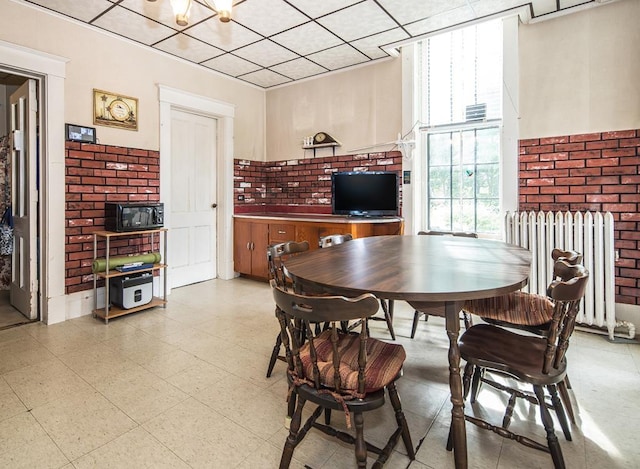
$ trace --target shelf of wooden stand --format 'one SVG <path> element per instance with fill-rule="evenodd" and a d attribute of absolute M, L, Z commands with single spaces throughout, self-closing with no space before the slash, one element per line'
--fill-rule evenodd
<path fill-rule="evenodd" d="M 112 269 L 107 272 L 99 272 L 95 274 L 100 278 L 106 278 L 104 279 L 115 277 L 133 274 L 138 273 L 154 271 L 166 268 L 168 266 L 165 264 L 154 264 L 153 267 L 146 268 L 142 269 L 130 270 L 125 272 L 121 272 L 115 269 Z"/>
<path fill-rule="evenodd" d="M 120 316 L 140 311 L 159 306 L 164 306 L 167 302 L 161 298 L 153 297 L 151 301 L 147 304 L 134 307 L 126 309 L 113 305 L 109 306 L 109 314 L 105 316 L 105 308 L 99 308 L 93 311 L 94 315 L 95 315 L 103 319 L 109 319 Z"/>

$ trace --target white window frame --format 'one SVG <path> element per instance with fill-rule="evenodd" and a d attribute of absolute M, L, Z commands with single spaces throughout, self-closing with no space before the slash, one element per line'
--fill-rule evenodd
<path fill-rule="evenodd" d="M 519 21 L 517 15 L 503 17 L 503 85 L 500 172 L 500 215 L 502 219 L 508 211 L 518 210 L 518 129 L 519 107 L 518 30 Z M 416 46 L 411 44 L 402 48 L 402 57 L 403 93 L 402 97 L 403 135 L 410 135 L 414 137 L 416 147 L 403 160 L 403 171 L 409 171 L 411 175 L 409 184 L 403 185 L 403 215 L 405 219 L 405 234 L 415 234 L 426 225 L 426 212 L 423 206 L 426 200 L 426 182 L 419 176 L 424 174 L 423 162 L 421 157 L 425 143 L 419 130 L 420 124 L 419 118 L 421 98 L 419 84 L 415 82 Z M 497 237 L 504 239 L 504 229 Z"/>

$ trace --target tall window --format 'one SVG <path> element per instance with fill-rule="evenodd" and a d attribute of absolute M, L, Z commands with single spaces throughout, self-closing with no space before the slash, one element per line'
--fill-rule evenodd
<path fill-rule="evenodd" d="M 422 139 L 423 179 L 426 183 L 424 197 L 425 218 L 428 230 L 461 230 L 485 233 L 499 233 L 501 224 L 500 213 L 500 176 L 502 109 L 502 20 L 496 20 L 433 37 L 421 42 L 418 47 L 418 80 L 421 99 L 420 131 Z"/>

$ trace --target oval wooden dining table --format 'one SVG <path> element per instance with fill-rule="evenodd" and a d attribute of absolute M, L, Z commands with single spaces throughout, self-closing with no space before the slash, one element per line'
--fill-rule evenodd
<path fill-rule="evenodd" d="M 459 314 L 465 300 L 496 296 L 520 289 L 527 284 L 532 254 L 526 249 L 494 240 L 444 236 L 410 236 L 378 236 L 358 239 L 325 249 L 316 250 L 289 258 L 284 265 L 286 273 L 304 289 L 305 284 L 320 288 L 329 293 L 353 296 L 369 292 L 382 299 L 395 300 L 436 302 L 445 306 L 446 330 L 449 340 L 449 380 L 452 405 L 452 431 L 455 468 L 467 468 L 466 437 L 458 340 L 460 327 Z"/>

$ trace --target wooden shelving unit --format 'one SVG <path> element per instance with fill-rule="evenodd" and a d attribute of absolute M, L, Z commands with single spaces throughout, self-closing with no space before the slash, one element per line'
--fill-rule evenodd
<path fill-rule="evenodd" d="M 113 269 L 108 269 L 103 272 L 94 272 L 93 281 L 94 307 L 93 312 L 94 317 L 101 317 L 107 325 L 109 319 L 159 306 L 165 307 L 166 303 L 167 287 L 166 263 L 167 255 L 167 228 L 149 230 L 124 232 L 100 231 L 94 232 L 94 260 L 98 259 L 98 243 L 102 241 L 105 245 L 105 258 L 106 266 L 109 266 L 111 239 L 119 237 L 150 236 L 150 245 L 154 246 L 156 242 L 163 245 L 162 263 L 157 263 L 148 268 L 133 271 L 123 272 Z M 146 304 L 125 309 L 110 304 L 110 278 L 129 275 L 133 273 L 153 272 L 161 271 L 163 286 L 163 292 L 162 297 L 152 295 L 151 301 Z M 97 281 L 101 278 L 105 280 L 105 305 L 102 309 L 98 307 L 98 293 Z"/>

